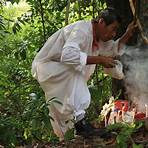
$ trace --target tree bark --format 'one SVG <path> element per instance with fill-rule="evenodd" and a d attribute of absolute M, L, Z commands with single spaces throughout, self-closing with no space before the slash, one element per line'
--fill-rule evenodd
<path fill-rule="evenodd" d="M 145 36 L 147 37 L 148 35 L 148 0 L 141 0 L 143 1 L 137 0 L 138 2 L 139 7 L 140 7 L 138 15 L 138 17 L 141 23 L 143 30 Z M 144 43 L 139 33 L 138 36 L 138 40 L 140 44 L 144 44 Z"/>
<path fill-rule="evenodd" d="M 125 32 L 128 25 L 133 19 L 133 15 L 129 4 L 129 0 L 106 0 L 107 6 L 107 7 L 111 7 L 115 8 L 118 13 L 119 14 L 120 14 L 122 21 L 119 32 L 118 33 L 115 39 L 120 38 L 118 37 L 122 37 L 120 36 Z M 113 78 L 112 81 L 112 95 L 115 97 L 119 96 L 119 99 L 125 99 L 127 97 L 125 93 L 126 91 L 126 89 L 124 85 L 124 81 L 122 80 L 118 80 Z M 136 35 L 137 33 L 136 32 L 128 43 L 128 45 L 135 45 L 137 42 L 137 35 Z M 135 9 L 139 11 L 139 8 Z"/>
<path fill-rule="evenodd" d="M 127 26 L 134 18 L 134 17 L 131 10 L 129 0 L 122 0 L 124 1 L 118 0 L 106 0 L 107 6 L 110 7 L 114 7 L 121 16 L 123 20 L 120 31 L 117 37 L 117 38 L 121 36 L 125 31 Z M 148 6 L 148 0 L 141 0 L 143 1 L 137 0 L 133 0 L 133 2 L 135 5 L 135 12 L 137 16 L 137 17 L 140 21 L 145 38 L 148 34 L 148 9 L 147 4 Z M 120 99 L 128 99 L 128 94 L 126 94 L 126 89 L 124 83 L 124 81 L 122 80 L 113 79 L 112 82 L 112 93 L 115 98 L 118 94 Z M 132 38 L 128 43 L 127 45 L 141 45 L 145 44 L 139 32 L 135 32 L 135 33 Z M 119 96 L 119 93 L 121 89 L 121 93 Z M 122 61 L 122 56 L 121 59 Z"/>

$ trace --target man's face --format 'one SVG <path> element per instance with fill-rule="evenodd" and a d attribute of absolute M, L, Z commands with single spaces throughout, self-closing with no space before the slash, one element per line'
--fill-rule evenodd
<path fill-rule="evenodd" d="M 99 35 L 99 39 L 100 39 L 105 42 L 106 41 L 113 39 L 116 35 L 118 27 L 119 27 L 119 23 L 116 21 L 115 21 L 111 24 L 110 25 L 106 25 L 105 21 L 103 19 L 99 21 L 101 22 L 98 23 L 99 30 L 98 31 Z"/>

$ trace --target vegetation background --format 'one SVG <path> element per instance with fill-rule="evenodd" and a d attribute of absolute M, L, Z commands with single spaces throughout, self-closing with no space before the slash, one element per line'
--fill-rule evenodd
<path fill-rule="evenodd" d="M 26 145 L 40 141 L 55 142 L 59 140 L 53 133 L 50 123 L 50 118 L 48 108 L 51 102 L 45 103 L 44 94 L 38 83 L 31 75 L 31 66 L 33 59 L 50 35 L 51 35 L 59 29 L 68 24 L 83 19 L 93 19 L 100 11 L 106 7 L 106 4 L 104 0 L 0 0 L 0 57 L 1 61 L 0 68 L 0 145 L 8 147 L 14 147 L 18 145 Z M 112 82 L 111 78 L 105 75 L 102 70 L 102 67 L 98 66 L 97 67 L 88 84 L 92 97 L 91 105 L 87 112 L 90 120 L 98 119 L 99 114 L 102 107 L 112 94 Z"/>

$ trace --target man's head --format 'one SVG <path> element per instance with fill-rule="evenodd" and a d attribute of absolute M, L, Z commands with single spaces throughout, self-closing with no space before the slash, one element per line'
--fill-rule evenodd
<path fill-rule="evenodd" d="M 102 39 L 100 40 L 107 41 L 112 39 L 116 36 L 117 30 L 118 29 L 120 22 L 121 24 L 121 19 L 115 10 L 116 9 L 110 8 L 105 8 L 107 9 L 103 10 L 97 18 L 93 20 L 93 24 L 94 23 L 96 27 L 95 26 L 96 34 L 96 38 L 97 40 Z"/>

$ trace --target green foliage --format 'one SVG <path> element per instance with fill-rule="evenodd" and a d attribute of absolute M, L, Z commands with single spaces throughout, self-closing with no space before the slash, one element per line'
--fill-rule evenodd
<path fill-rule="evenodd" d="M 0 40 L 4 39 L 2 38 L 5 37 L 6 34 L 9 33 L 6 29 L 5 26 L 4 18 L 1 14 L 0 17 Z"/>
<path fill-rule="evenodd" d="M 50 35 L 65 25 L 67 0 L 41 0 L 37 1 L 31 0 L 26 0 L 26 2 L 17 0 L 12 0 L 7 3 L 3 1 L 0 3 L 0 57 L 1 61 L 0 68 L 1 69 L 0 74 L 0 122 L 0 144 L 9 147 L 14 147 L 17 145 L 26 145 L 35 141 L 57 141 L 57 137 L 53 133 L 50 123 L 51 118 L 49 115 L 48 106 L 51 102 L 49 100 L 46 104 L 43 92 L 38 83 L 32 78 L 31 71 L 31 67 L 32 61 L 36 54 Z M 92 103 L 88 112 L 92 119 L 97 116 L 100 109 L 110 94 L 111 79 L 103 74 L 102 69 L 99 67 L 94 77 L 90 86 L 90 90 L 92 94 Z M 83 1 L 71 0 L 68 12 L 69 16 L 68 17 L 69 23 L 82 19 L 91 19 L 97 15 L 99 10 L 105 7 L 103 0 L 101 1 L 95 0 Z M 65 139 L 71 139 L 73 135 L 73 131 L 69 131 L 66 135 Z M 35 98 L 29 96 L 33 93 L 37 94 Z M 59 103 L 61 103 L 53 98 L 52 101 Z"/>
<path fill-rule="evenodd" d="M 25 107 L 23 111 L 21 113 L 20 109 L 20 105 L 17 109 L 20 113 L 18 116 L 17 110 L 16 112 L 13 108 L 13 115 L 9 108 L 6 113 L 6 110 L 5 112 L 5 116 L 1 117 L 0 120 L 0 125 L 1 135 L 0 133 L 1 144 L 8 146 L 14 146 L 18 144 L 22 144 L 22 145 L 31 143 L 33 140 L 36 141 L 40 141 L 44 140 L 48 141 L 51 136 L 52 130 L 51 131 L 50 119 L 53 119 L 49 116 L 48 105 L 49 104 L 46 104 L 44 99 L 40 97 L 33 97 L 25 103 Z M 12 104 L 13 106 L 16 104 Z M 11 112 L 11 116 L 10 114 Z"/>
<path fill-rule="evenodd" d="M 62 10 L 66 7 L 67 3 L 67 0 L 51 0 L 51 2 L 50 7 L 52 11 L 60 11 L 58 12 L 64 11 Z"/>
<path fill-rule="evenodd" d="M 64 140 L 67 141 L 74 139 L 74 129 L 71 129 L 67 131 L 64 136 Z"/>
<path fill-rule="evenodd" d="M 16 133 L 18 130 L 20 123 L 19 124 L 17 119 L 16 121 L 13 117 L 6 117 L 8 118 L 0 116 L 0 132 L 1 130 L 0 135 L 0 140 L 1 140 L 0 144 L 7 146 L 14 147 L 17 143 Z"/>
<path fill-rule="evenodd" d="M 24 118 L 22 119 L 25 121 L 27 121 L 26 124 L 23 135 L 26 140 L 28 140 L 29 138 L 30 141 L 35 140 L 40 141 L 44 140 L 48 141 L 51 136 L 52 130 L 50 123 L 50 120 L 53 120 L 52 117 L 49 116 L 49 112 L 48 107 L 50 104 L 54 102 L 59 103 L 56 99 L 56 98 L 51 99 L 51 100 L 47 102 L 49 103 L 45 103 L 45 102 L 44 98 L 38 98 L 37 96 L 33 96 L 31 97 L 32 99 L 28 102 L 27 103 L 25 109 L 23 113 Z"/>
<path fill-rule="evenodd" d="M 111 95 L 111 78 L 107 76 L 104 74 L 101 66 L 97 66 L 94 74 L 88 83 L 89 90 L 91 94 L 91 102 L 90 107 L 89 107 L 87 112 L 88 116 L 90 119 L 91 120 L 95 119 L 93 118 L 98 118 L 98 116 L 101 110 L 102 110 L 102 106 L 107 102 Z"/>
<path fill-rule="evenodd" d="M 130 144 L 131 145 L 132 145 L 133 148 L 135 147 L 139 148 L 142 146 L 140 145 L 136 145 L 132 139 L 132 137 L 131 137 L 134 132 L 141 127 L 142 127 L 143 124 L 140 122 L 139 124 L 133 123 L 132 124 L 126 123 L 118 123 L 111 125 L 108 126 L 107 129 L 117 135 L 116 139 L 117 145 L 118 148 L 128 148 Z"/>

